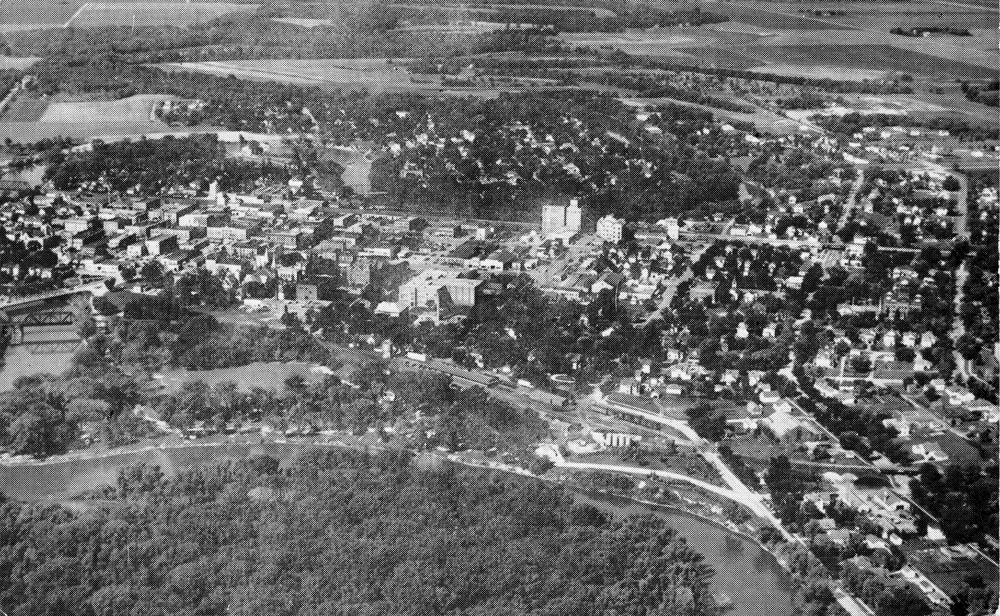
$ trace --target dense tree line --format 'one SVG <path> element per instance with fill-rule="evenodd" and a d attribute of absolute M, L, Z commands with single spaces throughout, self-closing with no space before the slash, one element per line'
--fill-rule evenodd
<path fill-rule="evenodd" d="M 599 75 L 586 76 L 586 81 L 633 91 L 640 97 L 649 98 L 666 97 L 735 112 L 753 113 L 754 107 L 699 91 L 680 88 L 672 85 L 669 78 L 662 78 L 636 73 L 605 72 Z"/>
<path fill-rule="evenodd" d="M 134 64 L 144 63 L 275 58 L 385 57 L 413 57 L 449 55 L 455 52 L 477 53 L 480 45 L 490 46 L 497 35 L 492 33 L 470 34 L 439 31 L 411 31 L 387 29 L 378 25 L 366 26 L 365 21 L 346 21 L 333 25 L 321 25 L 311 28 L 275 20 L 281 13 L 266 10 L 258 13 L 236 12 L 205 22 L 184 27 L 168 26 L 145 26 L 135 27 L 112 25 L 95 28 L 65 28 L 8 33 L 4 36 L 0 51 L 9 55 L 30 55 L 59 60 L 78 67 L 92 65 L 95 60 L 117 58 Z M 390 13 L 374 11 L 368 14 L 376 21 Z M 536 34 L 533 39 L 547 38 Z"/>
<path fill-rule="evenodd" d="M 920 37 L 931 34 L 945 34 L 955 36 L 971 36 L 969 29 L 950 26 L 938 27 L 940 26 L 922 26 L 907 28 L 897 27 L 890 30 L 890 33 L 903 36 L 916 37 Z"/>
<path fill-rule="evenodd" d="M 182 138 L 166 136 L 161 139 L 142 138 L 110 143 L 94 141 L 88 149 L 68 154 L 53 162 L 45 169 L 44 180 L 51 180 L 57 189 L 63 190 L 90 187 L 120 191 L 137 189 L 143 194 L 157 194 L 190 186 L 193 182 L 203 189 L 215 178 L 224 190 L 242 191 L 254 189 L 261 180 L 276 182 L 288 181 L 290 174 L 288 169 L 266 162 L 261 163 L 227 158 L 225 146 L 215 134 L 201 134 Z"/>
<path fill-rule="evenodd" d="M 837 400 L 825 398 L 805 376 L 800 367 L 796 367 L 795 372 L 804 395 L 798 399 L 799 405 L 822 425 L 836 435 L 844 448 L 856 452 L 866 459 L 871 456 L 873 451 L 877 451 L 898 464 L 906 465 L 910 463 L 909 453 L 904 451 L 897 440 L 898 432 L 895 428 L 884 425 L 883 420 L 890 418 L 891 414 L 887 411 L 882 411 L 871 408 L 858 408 L 846 405 Z"/>
<path fill-rule="evenodd" d="M 1000 80 L 995 79 L 985 84 L 977 85 L 963 82 L 961 88 L 964 95 L 969 100 L 993 107 L 1000 106 Z"/>
<path fill-rule="evenodd" d="M 996 538 L 998 526 L 998 488 L 996 480 L 997 470 L 995 463 L 985 470 L 976 465 L 963 466 L 956 464 L 946 465 L 943 475 L 934 465 L 926 464 L 921 466 L 919 474 L 910 481 L 911 494 L 915 502 L 928 510 L 940 520 L 942 530 L 948 539 L 959 543 L 978 542 L 987 533 Z"/>
<path fill-rule="evenodd" d="M 684 25 L 704 25 L 728 21 L 728 16 L 701 10 L 699 6 L 689 10 L 663 10 L 644 3 L 628 4 L 618 3 L 611 15 L 576 7 L 550 8 L 535 6 L 509 7 L 492 5 L 488 13 L 480 14 L 481 18 L 504 24 L 528 24 L 550 28 L 551 35 L 561 32 L 622 32 L 628 29 L 643 29 Z M 408 6 L 397 9 L 399 18 L 414 23 L 441 23 L 453 18 L 454 9 L 425 5 L 420 7 Z"/>
<path fill-rule="evenodd" d="M 932 612 L 931 608 L 911 584 L 887 584 L 886 579 L 880 577 L 869 571 L 861 571 L 851 563 L 845 563 L 841 576 L 848 590 L 857 596 L 875 611 L 876 616 L 929 616 Z"/>
<path fill-rule="evenodd" d="M 850 135 L 868 127 L 880 128 L 889 127 L 914 127 L 932 130 L 946 130 L 953 136 L 972 141 L 993 140 L 1000 139 L 1000 128 L 971 124 L 963 119 L 948 117 L 921 118 L 894 114 L 862 114 L 854 112 L 842 116 L 824 115 L 814 115 L 810 119 L 826 130 L 839 134 Z"/>
<path fill-rule="evenodd" d="M 12 616 L 59 614 L 87 616 L 140 612 L 151 615 L 238 614 L 302 615 L 353 614 L 537 614 L 562 615 L 670 613 L 691 616 L 716 613 L 708 585 L 711 569 L 670 529 L 650 516 L 616 522 L 593 508 L 576 506 L 561 489 L 525 479 L 446 469 L 440 472 L 416 471 L 405 454 L 311 450 L 284 468 L 267 456 L 184 471 L 170 480 L 155 466 L 124 470 L 115 485 L 92 496 L 101 499 L 92 511 L 80 514 L 60 507 L 7 502 L 0 506 L 0 607 Z"/>
<path fill-rule="evenodd" d="M 820 79 L 790 75 L 778 75 L 750 70 L 686 64 L 630 55 L 620 50 L 617 50 L 608 55 L 608 59 L 625 67 L 639 67 L 648 69 L 700 73 L 725 77 L 792 85 L 813 87 L 826 92 L 845 93 L 883 94 L 898 93 L 912 93 L 912 87 L 902 86 L 895 82 L 873 81 L 866 80 L 859 82 L 826 78 Z"/>
<path fill-rule="evenodd" d="M 372 187 L 385 192 L 391 204 L 458 212 L 480 218 L 508 219 L 529 210 L 532 203 L 555 194 L 576 194 L 586 197 L 585 205 L 597 214 L 612 213 L 627 219 L 657 220 L 665 216 L 681 214 L 711 203 L 735 200 L 740 179 L 725 156 L 745 151 L 745 140 L 721 131 L 707 112 L 678 105 L 658 105 L 650 121 L 677 139 L 652 138 L 635 119 L 635 111 L 610 95 L 577 91 L 565 92 L 502 94 L 495 100 L 464 100 L 461 104 L 445 103 L 450 113 L 433 113 L 434 135 L 473 134 L 465 143 L 446 143 L 443 149 L 428 143 L 376 160 L 371 173 Z M 523 147 L 527 130 L 540 142 L 551 138 L 555 145 Z M 558 155 L 550 150 L 560 146 Z"/>

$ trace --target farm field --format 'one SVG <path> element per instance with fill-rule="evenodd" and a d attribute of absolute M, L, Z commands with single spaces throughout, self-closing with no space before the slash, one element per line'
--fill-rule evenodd
<path fill-rule="evenodd" d="M 875 71 L 895 71 L 935 78 L 954 79 L 959 77 L 978 78 L 990 78 L 996 76 L 996 69 L 981 65 L 981 58 L 972 58 L 973 53 L 963 54 L 977 61 L 975 65 L 964 61 L 922 53 L 914 50 L 905 50 L 895 46 L 879 44 L 827 45 L 772 45 L 755 46 L 747 50 L 752 56 L 766 63 L 815 67 L 830 66 Z"/>
<path fill-rule="evenodd" d="M 7 111 L 0 115 L 0 119 L 7 122 L 37 122 L 45 112 L 49 102 L 42 99 L 32 97 L 16 96 Z"/>
<path fill-rule="evenodd" d="M 314 370 L 315 366 L 302 362 L 271 362 L 267 363 L 257 362 L 248 365 L 232 368 L 198 371 L 179 369 L 164 371 L 160 380 L 166 393 L 176 393 L 186 383 L 200 380 L 210 386 L 227 381 L 232 381 L 244 389 L 249 389 L 255 386 L 276 390 L 283 390 L 285 380 L 289 377 L 295 375 L 301 376 L 307 382 L 321 382 L 325 375 L 322 371 Z"/>
<path fill-rule="evenodd" d="M 0 4 L 0 29 L 11 31 L 30 29 L 42 27 L 63 27 L 85 3 L 80 1 L 40 0 L 8 0 Z"/>
<path fill-rule="evenodd" d="M 88 2 L 65 25 L 76 27 L 95 27 L 111 25 L 159 26 L 163 25 L 182 26 L 205 22 L 236 11 L 255 11 L 259 5 L 207 2 L 180 3 L 176 2 Z"/>
<path fill-rule="evenodd" d="M 170 132 L 170 127 L 160 121 L 151 119 L 154 106 L 157 102 L 171 97 L 156 95 L 139 95 L 116 101 L 61 101 L 49 103 L 36 121 L 17 121 L 5 119 L 0 122 L 0 138 L 9 137 L 14 141 L 22 143 L 61 136 L 84 139 L 107 134 L 140 134 L 158 131 Z"/>
<path fill-rule="evenodd" d="M 156 95 L 136 95 L 125 99 L 110 101 L 82 101 L 54 102 L 50 104 L 39 121 L 43 123 L 94 122 L 100 121 L 126 123 L 151 121 L 153 109 L 156 104 L 172 97 Z"/>

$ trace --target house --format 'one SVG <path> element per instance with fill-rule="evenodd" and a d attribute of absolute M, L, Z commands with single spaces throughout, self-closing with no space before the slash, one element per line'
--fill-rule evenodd
<path fill-rule="evenodd" d="M 917 586 L 930 602 L 936 605 L 950 604 L 951 600 L 947 594 L 924 574 L 912 566 L 907 564 L 895 574 L 901 579 Z"/>
<path fill-rule="evenodd" d="M 975 399 L 975 395 L 970 392 L 967 388 L 957 385 L 954 385 L 946 387 L 945 392 L 948 398 L 949 404 L 954 405 L 958 405 L 971 402 Z"/>
<path fill-rule="evenodd" d="M 826 507 L 830 506 L 836 499 L 836 492 L 810 492 L 812 493 L 805 494 L 803 498 L 806 502 L 811 502 L 822 512 L 826 512 Z"/>
<path fill-rule="evenodd" d="M 916 457 L 918 462 L 941 462 L 946 461 L 949 457 L 941 448 L 938 443 L 928 442 L 922 443 L 911 445 L 911 452 Z"/>
<path fill-rule="evenodd" d="M 833 529 L 825 532 L 825 536 L 832 542 L 840 546 L 846 546 L 850 538 L 851 532 L 847 529 Z"/>
<path fill-rule="evenodd" d="M 759 399 L 762 404 L 773 404 L 778 402 L 781 398 L 780 393 L 773 391 L 762 391 L 759 395 Z"/>
<path fill-rule="evenodd" d="M 830 518 L 822 518 L 818 520 L 817 519 L 817 523 L 820 529 L 821 529 L 825 532 L 833 530 L 837 528 L 836 522 Z"/>

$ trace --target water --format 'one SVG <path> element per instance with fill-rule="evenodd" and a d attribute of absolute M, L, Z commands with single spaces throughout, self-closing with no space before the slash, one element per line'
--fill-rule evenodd
<path fill-rule="evenodd" d="M 618 516 L 652 513 L 677 531 L 690 547 L 702 555 L 706 563 L 716 571 L 711 581 L 712 593 L 723 593 L 732 600 L 732 606 L 727 613 L 736 616 L 786 616 L 792 612 L 792 588 L 788 574 L 771 554 L 752 541 L 717 524 L 672 508 L 643 505 L 627 499 L 598 495 L 576 495 L 577 500 Z"/>
<path fill-rule="evenodd" d="M 651 512 L 672 527 L 716 571 L 711 583 L 713 593 L 723 593 L 733 601 L 728 613 L 734 616 L 786 616 L 792 612 L 792 592 L 789 577 L 773 556 L 754 542 L 702 518 L 665 507 L 644 506 L 626 499 L 598 495 L 588 496 L 577 494 L 578 500 L 618 515 Z M 207 446 L 195 444 L 168 449 L 160 449 L 42 465 L 0 466 L 0 485 L 8 496 L 24 500 L 61 503 L 71 507 L 91 505 L 73 500 L 80 492 L 103 485 L 114 484 L 120 469 L 140 462 L 159 465 L 164 472 L 171 475 L 182 469 L 265 453 L 283 461 L 292 459 L 303 445 L 269 443 L 264 444 Z"/>
<path fill-rule="evenodd" d="M 5 173 L 2 179 L 10 181 L 23 181 L 27 182 L 33 186 L 42 185 L 42 177 L 45 171 L 45 165 L 36 165 L 34 167 L 18 171 Z"/>

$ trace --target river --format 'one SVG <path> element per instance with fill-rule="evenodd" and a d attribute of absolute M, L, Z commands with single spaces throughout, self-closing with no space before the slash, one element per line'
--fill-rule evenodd
<path fill-rule="evenodd" d="M 791 613 L 792 593 L 789 578 L 773 556 L 754 542 L 702 518 L 669 508 L 641 505 L 627 499 L 577 493 L 576 498 L 619 516 L 638 512 L 651 512 L 668 523 L 716 571 L 711 584 L 713 593 L 723 593 L 734 602 L 729 613 L 735 616 L 785 616 Z M 88 505 L 73 498 L 82 491 L 115 483 L 120 468 L 140 462 L 159 465 L 168 476 L 190 467 L 265 453 L 285 462 L 293 458 L 304 445 L 268 443 L 251 445 L 193 445 L 120 454 L 103 457 L 43 464 L 10 466 L 0 464 L 0 484 L 9 497 L 31 501 L 59 503 L 76 508 Z"/>

